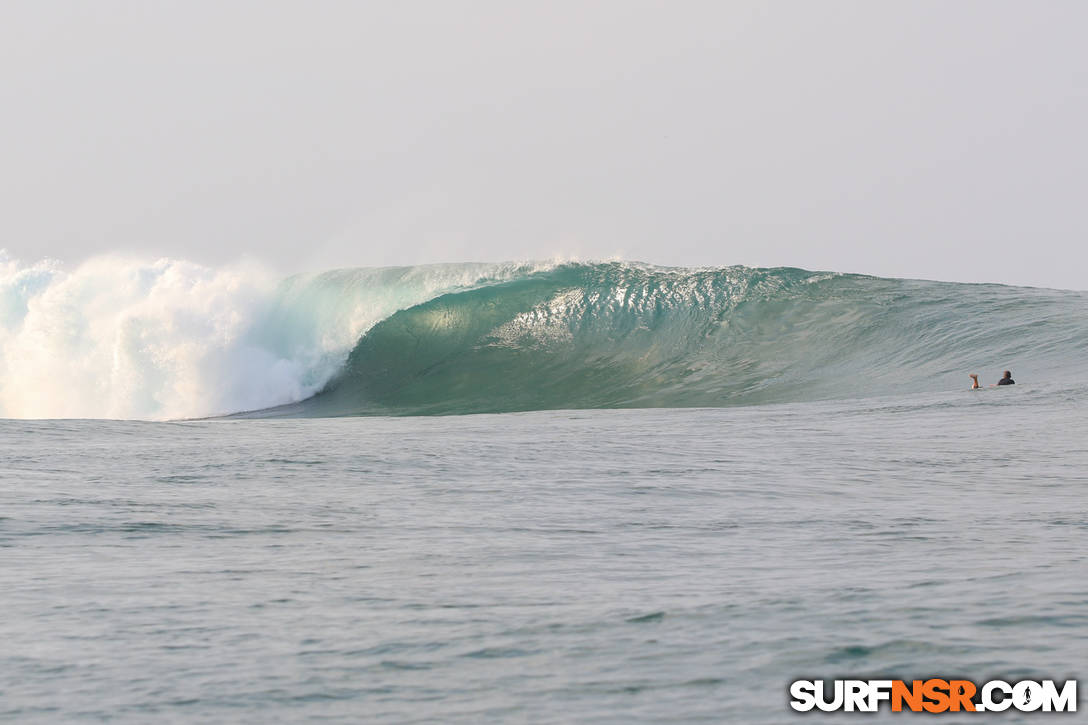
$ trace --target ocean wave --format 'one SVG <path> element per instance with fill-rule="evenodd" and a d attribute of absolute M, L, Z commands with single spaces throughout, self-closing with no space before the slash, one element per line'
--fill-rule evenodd
<path fill-rule="evenodd" d="M 1013 366 L 1029 375 L 1053 375 L 1085 359 L 1088 298 L 1084 294 L 1012 287 L 886 279 L 781 268 L 669 269 L 629 263 L 565 264 L 501 283 L 443 295 L 385 318 L 362 337 L 328 387 L 296 412 L 324 415 L 372 413 L 415 414 L 494 412 L 564 408 L 703 407 L 868 396 L 894 391 L 963 388 L 967 372 Z"/>
<path fill-rule="evenodd" d="M 1088 350 L 1088 296 L 1077 292 L 890 279 L 783 268 L 675 269 L 628 262 L 586 263 L 462 264 L 339 270 L 280 279 L 253 265 L 215 269 L 179 260 L 142 261 L 117 257 L 95 258 L 69 271 L 53 261 L 24 266 L 0 256 L 0 415 L 5 417 L 186 418 L 270 409 L 269 414 L 314 415 L 469 413 L 568 408 L 731 405 L 876 395 L 889 390 L 938 390 L 963 386 L 966 372 L 995 373 L 1012 366 L 1020 377 L 1067 375 L 1082 369 Z"/>

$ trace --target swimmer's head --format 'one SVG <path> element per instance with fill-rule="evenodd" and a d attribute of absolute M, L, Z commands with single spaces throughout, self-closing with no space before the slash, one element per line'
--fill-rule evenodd
<path fill-rule="evenodd" d="M 1004 379 L 1008 379 L 1012 377 L 1011 375 L 1011 371 L 1007 370 L 1005 371 L 1004 372 Z"/>

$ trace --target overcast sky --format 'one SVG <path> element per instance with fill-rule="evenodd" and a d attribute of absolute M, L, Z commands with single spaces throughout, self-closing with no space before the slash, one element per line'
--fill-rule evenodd
<path fill-rule="evenodd" d="M 284 272 L 327 267 L 556 257 L 620 257 L 670 265 L 784 265 L 895 276 L 1088 288 L 1088 51 L 1087 2 L 758 2 L 610 1 L 548 2 L 110 1 L 5 0 L 0 9 L 0 248 L 27 262 L 47 255 L 72 262 L 110 250 L 174 256 L 212 264 L 253 256 Z"/>

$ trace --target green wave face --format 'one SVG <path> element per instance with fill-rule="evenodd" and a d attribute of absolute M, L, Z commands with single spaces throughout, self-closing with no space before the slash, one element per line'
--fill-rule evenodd
<path fill-rule="evenodd" d="M 578 408 L 718 406 L 873 395 L 893 389 L 935 390 L 964 387 L 968 371 L 996 381 L 1001 369 L 1012 368 L 1017 377 L 1066 374 L 1082 367 L 1088 352 L 1088 297 L 1081 293 L 814 273 L 792 268 L 679 270 L 621 263 L 568 265 L 442 296 L 394 314 L 370 328 L 350 354 L 346 366 L 322 393 L 303 404 L 303 412 L 316 415 L 469 413 Z"/>

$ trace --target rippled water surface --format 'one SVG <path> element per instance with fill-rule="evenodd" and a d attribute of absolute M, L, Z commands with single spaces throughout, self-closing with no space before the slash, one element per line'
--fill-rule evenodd
<path fill-rule="evenodd" d="M 458 417 L 235 420 L 168 423 L 0 421 L 0 718 L 31 722 L 67 720 L 265 722 L 323 719 L 339 722 L 773 722 L 804 718 L 788 711 L 786 687 L 796 677 L 961 675 L 970 679 L 1084 676 L 1088 656 L 1088 390 L 1019 386 L 1014 389 L 730 409 L 571 411 Z"/>

